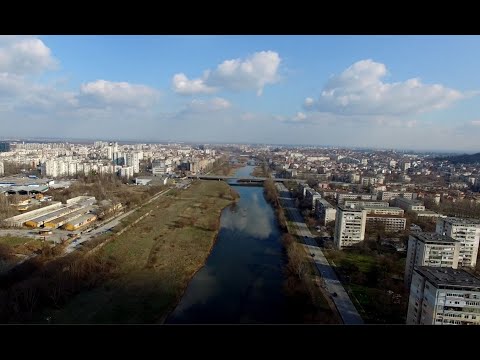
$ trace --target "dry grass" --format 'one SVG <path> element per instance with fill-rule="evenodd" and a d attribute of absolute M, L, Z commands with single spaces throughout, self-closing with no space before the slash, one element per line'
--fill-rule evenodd
<path fill-rule="evenodd" d="M 142 209 L 142 214 L 152 210 L 153 216 L 147 216 L 113 241 L 104 246 L 98 255 L 114 262 L 117 266 L 115 279 L 108 281 L 104 285 L 78 295 L 62 310 L 54 314 L 55 322 L 68 323 L 153 323 L 161 321 L 178 300 L 192 275 L 203 265 L 214 242 L 221 210 L 233 201 L 234 197 L 228 185 L 223 182 L 209 181 L 196 181 L 186 190 L 171 196 L 163 196 Z"/>

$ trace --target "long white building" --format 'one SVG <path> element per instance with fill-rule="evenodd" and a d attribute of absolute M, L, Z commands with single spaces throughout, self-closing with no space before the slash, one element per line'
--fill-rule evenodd
<path fill-rule="evenodd" d="M 460 241 L 459 266 L 465 267 L 463 266 L 475 267 L 477 258 L 480 236 L 480 220 L 476 219 L 466 219 L 450 217 L 438 218 L 436 226 L 436 232 L 440 234 L 444 234 Z"/>
<path fill-rule="evenodd" d="M 410 292 L 406 324 L 411 325 L 418 324 L 421 325 L 480 325 L 480 279 L 461 269 L 430 267 L 416 267 L 413 272 Z"/>
<path fill-rule="evenodd" d="M 355 208 L 354 206 L 348 207 L 339 205 L 337 208 L 334 238 L 335 248 L 340 249 L 351 246 L 364 240 L 365 236 L 366 216 L 366 211 L 361 208 Z"/>
<path fill-rule="evenodd" d="M 449 267 L 457 269 L 459 258 L 460 242 L 448 236 L 435 233 L 416 232 L 409 236 L 407 253 L 405 267 L 405 276 L 404 280 L 406 288 L 409 288 L 415 265 L 416 266 Z"/>

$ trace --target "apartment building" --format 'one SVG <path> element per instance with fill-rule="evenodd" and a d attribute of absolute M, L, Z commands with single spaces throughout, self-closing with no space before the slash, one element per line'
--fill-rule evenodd
<path fill-rule="evenodd" d="M 0 176 L 3 176 L 4 174 L 4 165 L 3 161 L 0 161 Z"/>
<path fill-rule="evenodd" d="M 321 198 L 322 199 L 317 200 L 316 203 L 316 216 L 319 218 L 322 225 L 326 225 L 328 222 L 335 221 L 336 213 L 337 209 L 326 200 Z"/>
<path fill-rule="evenodd" d="M 339 205 L 343 205 L 346 200 L 376 200 L 376 195 L 372 194 L 362 194 L 358 193 L 356 194 L 348 193 L 344 193 L 338 192 L 337 195 L 337 204 Z"/>
<path fill-rule="evenodd" d="M 475 267 L 477 258 L 480 236 L 480 220 L 476 219 L 468 219 L 449 217 L 444 218 L 438 218 L 436 226 L 436 232 L 440 234 L 444 234 L 460 241 L 459 266 L 463 267 L 464 266 Z"/>
<path fill-rule="evenodd" d="M 384 227 L 386 232 L 396 232 L 405 230 L 406 224 L 406 218 L 401 216 L 389 215 L 382 215 L 370 214 L 366 216 L 366 227 L 376 226 L 378 224 L 382 224 Z"/>
<path fill-rule="evenodd" d="M 370 207 L 368 208 L 375 207 L 381 207 L 385 208 L 389 207 L 389 203 L 385 201 L 380 201 L 370 200 L 372 201 L 364 200 L 350 200 L 346 199 L 348 200 L 344 200 L 344 205 L 348 207 L 352 205 L 356 207 L 366 207 L 364 208 Z"/>
<path fill-rule="evenodd" d="M 461 269 L 430 267 L 416 267 L 413 271 L 406 322 L 407 325 L 480 325 L 480 279 Z"/>
<path fill-rule="evenodd" d="M 361 208 L 355 208 L 354 206 L 348 207 L 338 205 L 336 213 L 336 219 L 334 237 L 335 248 L 340 249 L 351 246 L 359 242 L 364 240 L 366 221 L 366 211 Z"/>
<path fill-rule="evenodd" d="M 379 200 L 386 201 L 388 201 L 395 198 L 399 198 L 401 197 L 407 199 L 412 199 L 414 198 L 414 194 L 410 192 L 394 191 L 383 191 L 379 192 Z"/>
<path fill-rule="evenodd" d="M 410 286 L 414 268 L 416 266 L 446 267 L 457 268 L 458 266 L 459 258 L 460 242 L 448 236 L 436 233 L 415 232 L 409 236 L 407 254 L 405 268 L 405 274 L 404 281 L 407 288 Z"/>
<path fill-rule="evenodd" d="M 419 201 L 403 198 L 399 197 L 395 199 L 395 205 L 407 211 L 411 211 L 415 212 L 420 211 L 425 211 L 425 206 Z"/>

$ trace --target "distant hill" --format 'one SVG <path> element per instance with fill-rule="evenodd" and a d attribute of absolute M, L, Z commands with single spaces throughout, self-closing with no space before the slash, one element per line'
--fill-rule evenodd
<path fill-rule="evenodd" d="M 437 158 L 437 160 L 447 160 L 455 164 L 463 163 L 467 164 L 480 163 L 480 153 L 475 153 L 477 154 L 472 154 L 470 155 L 466 154 L 453 156 Z"/>

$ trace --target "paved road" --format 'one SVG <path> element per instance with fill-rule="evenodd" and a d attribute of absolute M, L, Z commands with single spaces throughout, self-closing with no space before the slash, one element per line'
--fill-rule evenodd
<path fill-rule="evenodd" d="M 318 270 L 324 279 L 327 291 L 331 294 L 336 293 L 338 296 L 331 296 L 345 324 L 363 324 L 363 320 L 356 309 L 340 281 L 338 279 L 333 269 L 328 262 L 321 249 L 317 244 L 313 236 L 304 221 L 299 211 L 295 206 L 294 201 L 291 197 L 287 188 L 282 183 L 276 183 L 279 192 L 279 196 L 284 208 L 288 211 L 290 218 L 298 228 L 298 233 L 302 238 L 305 244 L 306 250 L 309 254 L 314 254 L 313 259 Z"/>
<path fill-rule="evenodd" d="M 75 250 L 80 244 L 106 232 L 110 229 L 118 225 L 122 219 L 130 215 L 145 205 L 146 205 L 157 199 L 171 190 L 172 189 L 167 189 L 157 194 L 144 204 L 128 212 L 123 214 L 100 226 L 87 233 L 83 233 L 80 237 L 76 239 L 76 241 L 71 243 L 66 247 L 64 255 L 68 254 Z"/>

